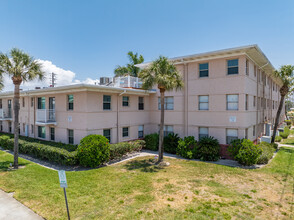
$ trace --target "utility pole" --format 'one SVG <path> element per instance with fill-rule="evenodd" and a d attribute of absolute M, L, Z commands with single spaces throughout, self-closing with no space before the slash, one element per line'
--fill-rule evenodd
<path fill-rule="evenodd" d="M 56 74 L 52 72 L 51 77 L 51 83 L 50 87 L 55 87 L 57 78 L 56 79 Z"/>

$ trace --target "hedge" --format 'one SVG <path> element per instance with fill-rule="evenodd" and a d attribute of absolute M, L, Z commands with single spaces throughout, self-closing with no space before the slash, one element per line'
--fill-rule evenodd
<path fill-rule="evenodd" d="M 111 144 L 110 147 L 110 160 L 116 159 L 120 159 L 121 158 L 125 155 L 132 152 L 137 151 L 143 150 L 141 149 L 145 147 L 145 141 L 143 140 L 135 140 L 137 141 L 123 142 L 116 144 Z"/>

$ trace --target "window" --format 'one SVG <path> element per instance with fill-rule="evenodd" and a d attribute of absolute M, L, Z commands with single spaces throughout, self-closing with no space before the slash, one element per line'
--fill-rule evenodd
<path fill-rule="evenodd" d="M 240 96 L 236 95 L 227 95 L 227 110 L 238 110 L 238 97 Z"/>
<path fill-rule="evenodd" d="M 123 129 L 122 127 L 122 137 L 128 137 L 129 135 L 129 128 L 128 127 L 124 127 Z"/>
<path fill-rule="evenodd" d="M 272 109 L 275 109 L 275 101 L 273 101 L 272 105 Z"/>
<path fill-rule="evenodd" d="M 207 63 L 202 63 L 204 64 L 199 64 L 199 77 L 208 77 L 209 75 L 209 64 Z"/>
<path fill-rule="evenodd" d="M 55 128 L 54 127 L 50 127 L 50 139 L 51 141 L 55 141 Z"/>
<path fill-rule="evenodd" d="M 22 101 L 22 106 L 24 109 L 25 105 L 25 98 L 23 96 Z"/>
<path fill-rule="evenodd" d="M 111 140 L 111 129 L 104 129 L 103 132 L 103 136 L 107 138 L 109 141 L 110 144 Z"/>
<path fill-rule="evenodd" d="M 143 138 L 144 136 L 144 127 L 145 126 L 141 125 L 139 126 L 138 127 L 138 138 Z"/>
<path fill-rule="evenodd" d="M 238 59 L 234 59 L 232 60 L 228 60 L 227 63 L 228 72 L 227 74 L 229 75 L 238 74 Z"/>
<path fill-rule="evenodd" d="M 257 68 L 255 64 L 254 66 L 254 77 L 256 77 L 257 73 Z"/>
<path fill-rule="evenodd" d="M 209 110 L 209 96 L 205 95 L 206 96 L 199 96 L 199 102 L 198 109 L 201 110 Z"/>
<path fill-rule="evenodd" d="M 209 128 L 203 127 L 199 127 L 199 139 L 197 140 L 199 140 L 204 137 L 208 137 L 209 136 L 208 129 Z"/>
<path fill-rule="evenodd" d="M 248 128 L 246 128 L 245 131 L 245 139 L 248 139 Z"/>
<path fill-rule="evenodd" d="M 2 99 L 0 99 L 0 109 L 2 109 Z"/>
<path fill-rule="evenodd" d="M 31 133 L 34 134 L 34 125 L 31 125 Z"/>
<path fill-rule="evenodd" d="M 38 126 L 38 137 L 41 138 L 45 139 L 46 137 L 46 128 L 43 126 Z"/>
<path fill-rule="evenodd" d="M 164 136 L 168 136 L 171 132 L 172 135 L 174 133 L 173 130 L 173 126 L 169 125 L 165 125 L 164 128 Z"/>
<path fill-rule="evenodd" d="M 25 123 L 21 124 L 24 125 L 22 127 L 24 128 L 22 129 L 24 134 L 25 130 Z"/>
<path fill-rule="evenodd" d="M 12 133 L 12 123 L 10 121 L 8 124 L 9 129 L 9 133 Z"/>
<path fill-rule="evenodd" d="M 172 97 L 165 97 L 164 100 L 165 104 L 164 102 L 164 109 L 167 110 L 173 110 L 174 108 L 174 98 Z M 158 110 L 161 110 L 161 100 L 159 96 L 158 101 Z"/>
<path fill-rule="evenodd" d="M 226 140 L 227 144 L 228 144 L 232 143 L 230 142 L 236 139 L 238 139 L 238 130 L 236 129 L 226 129 Z"/>
<path fill-rule="evenodd" d="M 31 98 L 31 107 L 34 107 L 34 98 Z"/>
<path fill-rule="evenodd" d="M 45 109 L 45 97 L 38 97 L 38 109 Z"/>
<path fill-rule="evenodd" d="M 74 95 L 70 94 L 72 95 L 68 95 L 67 98 L 68 106 L 68 110 L 72 111 L 73 109 L 74 111 Z"/>
<path fill-rule="evenodd" d="M 74 130 L 70 129 L 68 129 L 68 143 L 70 144 L 74 144 Z"/>
<path fill-rule="evenodd" d="M 0 121 L 0 131 L 3 131 L 3 123 L 4 122 Z"/>
<path fill-rule="evenodd" d="M 253 129 L 253 135 L 255 138 L 255 130 L 256 128 L 254 124 Z"/>
<path fill-rule="evenodd" d="M 140 110 L 144 110 L 144 97 L 138 97 L 138 109 Z"/>
<path fill-rule="evenodd" d="M 256 96 L 254 96 L 253 103 L 254 108 L 256 105 Z"/>
<path fill-rule="evenodd" d="M 103 110 L 111 110 L 111 96 L 107 95 L 103 95 Z"/>
<path fill-rule="evenodd" d="M 245 69 L 246 75 L 249 75 L 249 61 L 250 60 L 246 59 L 246 68 Z"/>
<path fill-rule="evenodd" d="M 258 78 L 258 82 L 260 82 L 260 76 L 261 78 L 260 74 L 260 70 L 258 68 L 257 72 L 258 76 L 257 74 Z"/>
<path fill-rule="evenodd" d="M 245 110 L 248 110 L 248 94 L 246 94 L 245 97 Z"/>
<path fill-rule="evenodd" d="M 127 96 L 123 96 L 122 101 L 122 106 L 127 107 L 129 106 L 129 97 Z"/>

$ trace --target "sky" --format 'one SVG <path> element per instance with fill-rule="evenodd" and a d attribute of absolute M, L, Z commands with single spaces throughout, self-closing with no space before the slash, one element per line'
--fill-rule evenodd
<path fill-rule="evenodd" d="M 143 55 L 146 61 L 153 61 L 160 55 L 175 57 L 253 44 L 257 44 L 276 68 L 286 64 L 294 64 L 294 0 L 288 0 L 133 0 L 13 0 L 0 0 L 0 52 L 7 53 L 11 48 L 16 47 L 28 53 L 43 64 L 43 68 L 47 75 L 54 71 L 57 75 L 57 85 L 62 85 L 76 83 L 95 83 L 102 76 L 113 76 L 113 71 L 117 65 L 124 65 L 128 62 L 127 51 L 133 51 Z M 34 82 L 23 85 L 24 89 L 38 85 L 48 86 L 49 82 L 48 78 L 44 83 Z M 5 90 L 12 90 L 11 80 L 5 78 Z"/>

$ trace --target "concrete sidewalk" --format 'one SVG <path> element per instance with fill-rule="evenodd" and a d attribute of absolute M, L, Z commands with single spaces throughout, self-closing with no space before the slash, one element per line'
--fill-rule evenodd
<path fill-rule="evenodd" d="M 43 218 L 38 215 L 32 211 L 32 210 L 25 206 L 21 203 L 14 199 L 12 193 L 7 193 L 1 190 L 0 191 L 0 220 L 43 220 Z"/>

